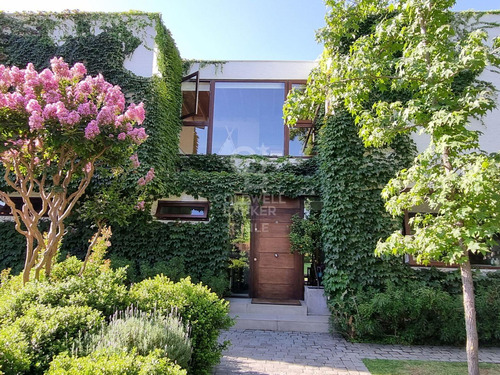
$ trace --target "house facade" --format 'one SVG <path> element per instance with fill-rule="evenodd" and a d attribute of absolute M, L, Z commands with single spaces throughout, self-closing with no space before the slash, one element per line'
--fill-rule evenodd
<path fill-rule="evenodd" d="M 145 101 L 148 140 L 139 150 L 144 170 L 154 167 L 157 177 L 151 191 L 150 210 L 136 213 L 128 226 L 113 228 L 112 246 L 109 251 L 113 263 L 128 266 L 130 281 L 164 272 L 173 278 L 188 276 L 224 293 L 230 283 L 233 293 L 270 300 L 303 299 L 303 285 L 310 280 L 310 268 L 301 255 L 290 253 L 289 233 L 293 215 L 303 216 L 321 208 L 321 201 L 346 200 L 345 211 L 325 215 L 340 231 L 331 235 L 340 238 L 343 230 L 370 232 L 375 241 L 391 231 L 393 221 L 384 213 L 380 197 L 381 181 L 408 162 L 407 148 L 403 147 L 389 155 L 366 155 L 353 127 L 348 131 L 336 130 L 333 122 L 327 124 L 324 139 L 344 138 L 348 149 L 329 147 L 325 140 L 320 148 L 313 148 L 323 119 L 320 109 L 316 119 L 299 121 L 293 130 L 284 124 L 282 108 L 289 90 L 303 88 L 310 71 L 317 63 L 313 61 L 270 61 L 182 62 L 173 40 L 157 14 L 107 15 L 88 25 L 85 14 L 77 13 L 60 18 L 56 14 L 25 18 L 21 15 L 0 15 L 14 28 L 4 35 L 0 63 L 22 66 L 33 60 L 42 69 L 53 55 L 62 56 L 69 62 L 84 61 L 91 74 L 102 73 L 107 80 L 122 87 L 131 101 Z M 8 209 L 0 207 L 0 268 L 22 266 L 23 238 L 14 231 Z M 75 217 L 64 240 L 63 253 L 82 255 L 92 233 L 91 223 L 82 223 Z M 486 116 L 486 128 L 480 142 L 487 152 L 496 152 L 500 143 L 499 109 Z M 56 28 L 38 30 L 53 39 L 53 44 L 42 45 L 30 22 L 43 25 L 45 16 L 55 20 Z M 348 262 L 359 265 L 360 270 L 379 267 L 384 261 L 375 259 L 371 251 L 365 258 L 348 255 Z M 355 175 L 342 186 L 336 185 L 342 172 L 356 172 L 363 169 L 363 174 Z M 383 216 L 388 227 L 365 220 L 363 215 Z M 483 78 L 500 87 L 500 75 L 486 71 Z M 496 256 L 478 260 L 490 268 L 497 265 Z M 413 138 L 419 150 L 428 141 L 416 134 Z M 345 244 L 355 253 L 358 245 L 372 249 L 371 244 Z M 347 212 L 353 205 L 359 207 L 357 216 L 348 216 Z M 384 166 L 385 172 L 372 173 L 377 162 Z M 337 266 L 328 262 L 325 273 Z M 402 263 L 412 259 L 397 259 L 392 261 Z M 406 227 L 398 220 L 395 227 Z M 490 35 L 498 35 L 498 27 Z M 20 21 L 16 24 L 7 17 Z"/>

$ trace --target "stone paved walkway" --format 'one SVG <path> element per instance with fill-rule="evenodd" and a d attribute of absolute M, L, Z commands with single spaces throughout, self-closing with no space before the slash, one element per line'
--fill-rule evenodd
<path fill-rule="evenodd" d="M 338 335 L 294 332 L 281 332 L 250 330 L 230 330 L 222 333 L 221 340 L 229 340 L 233 343 L 225 352 L 220 364 L 213 373 L 217 375 L 237 374 L 254 375 L 313 375 L 317 374 L 328 375 L 366 375 L 370 374 L 362 362 L 362 358 L 385 359 L 402 359 L 452 361 L 466 361 L 465 349 L 451 347 L 382 345 L 368 344 L 351 344 Z M 500 363 L 500 348 L 485 348 L 480 350 L 480 361 Z"/>

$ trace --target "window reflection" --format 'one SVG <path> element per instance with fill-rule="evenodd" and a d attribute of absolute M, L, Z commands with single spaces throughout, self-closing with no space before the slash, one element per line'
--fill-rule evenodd
<path fill-rule="evenodd" d="M 206 154 L 207 148 L 207 127 L 183 126 L 181 130 L 180 136 L 179 147 L 181 154 Z"/>
<path fill-rule="evenodd" d="M 310 127 L 300 127 L 298 128 L 290 128 L 289 154 L 291 156 L 309 156 L 312 154 L 313 138 L 314 138 Z"/>
<path fill-rule="evenodd" d="M 285 91 L 285 83 L 235 82 L 217 82 L 215 86 L 215 96 L 212 149 L 214 153 L 223 155 L 236 154 L 283 155 L 284 135 L 284 129 L 282 115 Z"/>

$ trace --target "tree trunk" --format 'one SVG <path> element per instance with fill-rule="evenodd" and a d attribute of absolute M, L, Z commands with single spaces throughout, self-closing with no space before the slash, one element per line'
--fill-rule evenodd
<path fill-rule="evenodd" d="M 467 261 L 460 266 L 463 290 L 463 298 L 465 318 L 467 341 L 466 347 L 468 366 L 468 375 L 479 375 L 478 341 L 476 317 L 474 289 L 471 266 L 469 259 L 467 256 Z"/>

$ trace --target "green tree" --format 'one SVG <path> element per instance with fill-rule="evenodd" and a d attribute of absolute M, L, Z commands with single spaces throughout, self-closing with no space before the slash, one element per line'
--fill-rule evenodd
<path fill-rule="evenodd" d="M 310 76 L 308 86 L 304 93 L 293 93 L 284 109 L 288 122 L 293 124 L 297 119 L 312 115 L 312 110 L 318 102 L 324 102 L 327 115 L 344 108 L 349 111 L 359 126 L 359 133 L 366 146 L 388 146 L 397 135 L 418 132 L 426 134 L 431 138 L 428 148 L 417 156 L 410 168 L 400 171 L 383 190 L 387 210 L 394 215 L 400 215 L 406 210 L 424 203 L 440 213 L 436 216 L 420 214 L 413 219 L 414 236 L 404 236 L 398 231 L 377 245 L 376 254 L 413 254 L 419 262 L 428 263 L 431 259 L 459 265 L 462 277 L 467 339 L 468 374 L 478 375 L 478 343 L 472 275 L 469 252 L 487 254 L 500 225 L 500 157 L 480 151 L 479 132 L 470 128 L 470 118 L 479 118 L 495 107 L 494 89 L 489 83 L 478 80 L 478 75 L 489 66 L 498 67 L 500 63 L 498 53 L 499 39 L 490 47 L 486 44 L 487 34 L 483 29 L 470 27 L 474 15 L 459 15 L 449 11 L 455 0 L 360 0 L 356 2 L 325 0 L 330 12 L 326 16 L 327 26 L 317 34 L 325 45 L 320 65 Z"/>

